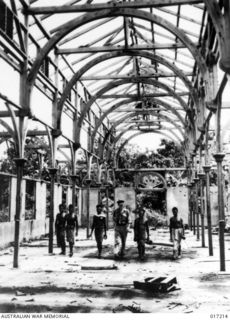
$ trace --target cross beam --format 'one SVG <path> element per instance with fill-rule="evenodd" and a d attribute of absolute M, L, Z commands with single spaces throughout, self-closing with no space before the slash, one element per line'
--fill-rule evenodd
<path fill-rule="evenodd" d="M 128 94 L 105 94 L 97 98 L 100 99 L 111 99 L 127 98 L 131 98 L 140 99 L 140 96 L 136 95 Z M 173 97 L 166 93 L 157 93 L 153 94 L 144 94 L 141 96 L 146 97 Z M 191 93 L 187 92 L 183 92 L 179 93 L 176 93 L 180 96 L 187 96 Z"/>
<path fill-rule="evenodd" d="M 56 52 L 61 55 L 64 54 L 71 55 L 69 54 L 84 53 L 90 53 L 107 52 L 118 51 L 123 50 L 129 52 L 129 51 L 140 50 L 146 50 L 144 51 L 159 49 L 161 50 L 166 49 L 166 50 L 171 49 L 176 49 L 183 48 L 187 47 L 184 44 L 180 43 L 176 43 L 156 44 L 157 43 L 150 45 L 135 45 L 127 47 L 128 46 L 108 46 L 88 47 L 68 48 L 62 49 L 58 49 Z"/>
<path fill-rule="evenodd" d="M 161 120 L 161 118 L 160 118 L 153 121 L 148 121 L 132 120 L 127 121 L 129 120 L 127 120 L 122 122 L 121 124 L 128 124 L 126 123 L 130 124 L 134 123 L 135 124 L 138 126 L 144 126 L 144 127 L 146 126 L 159 125 L 159 122 L 162 123 L 164 122 L 167 123 L 169 122 L 165 120 Z M 180 120 L 173 120 L 173 122 L 180 122 Z M 116 121 L 112 122 L 112 124 L 116 123 L 114 122 Z M 155 117 L 157 117 L 156 115 Z"/>
<path fill-rule="evenodd" d="M 112 113 L 131 113 L 136 112 L 137 115 L 141 115 L 143 113 L 149 114 L 148 113 L 151 115 L 151 112 L 154 111 L 165 111 L 163 112 L 167 111 L 167 109 L 161 108 L 156 108 L 152 109 L 154 108 L 144 109 L 135 109 L 135 107 L 131 107 L 134 109 L 129 110 L 131 109 L 117 110 L 113 110 Z M 174 108 L 175 110 L 184 111 L 184 109 L 180 108 Z"/>
<path fill-rule="evenodd" d="M 47 136 L 47 131 L 39 131 L 29 130 L 27 134 L 27 136 L 33 136 L 31 137 L 42 136 Z M 4 131 L 0 132 L 0 137 L 8 138 L 12 137 L 7 131 Z"/>
<path fill-rule="evenodd" d="M 155 8 L 159 7 L 181 5 L 191 5 L 200 3 L 204 2 L 200 0 L 174 0 L 176 1 L 168 0 L 140 0 L 138 1 L 130 2 L 108 3 L 95 4 L 75 5 L 51 6 L 35 7 L 31 7 L 31 6 L 23 10 L 28 14 L 36 15 L 45 14 L 69 13 L 80 12 L 92 12 L 98 10 L 111 9 L 122 8 L 120 9 L 129 8 L 135 9 L 142 8 L 147 8 L 151 7 Z"/>
<path fill-rule="evenodd" d="M 125 79 L 129 79 L 131 75 L 126 76 L 124 75 L 102 75 L 98 76 L 90 75 L 88 76 L 84 76 L 79 79 L 82 81 L 89 81 L 108 80 Z M 165 73 L 167 72 L 162 73 L 158 72 L 160 73 L 155 73 L 144 75 L 139 76 L 135 76 L 136 79 L 151 78 L 157 78 L 161 77 L 162 78 L 177 77 L 177 75 L 173 73 Z M 189 77 L 193 75 L 192 73 L 186 73 L 185 76 Z"/>

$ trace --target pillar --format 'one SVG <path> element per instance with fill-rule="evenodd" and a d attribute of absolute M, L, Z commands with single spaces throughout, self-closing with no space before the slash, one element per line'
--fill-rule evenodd
<path fill-rule="evenodd" d="M 14 268 L 18 268 L 19 245 L 20 241 L 20 221 L 22 210 L 22 181 L 24 165 L 26 161 L 26 159 L 22 158 L 16 158 L 14 160 L 16 164 L 17 178 L 17 182 L 16 205 L 15 222 L 15 226 L 14 245 L 14 249 L 13 266 Z"/>
<path fill-rule="evenodd" d="M 87 221 L 86 236 L 88 238 L 90 234 L 90 203 L 89 205 L 90 199 L 90 189 L 91 179 L 86 179 L 87 189 L 87 194 L 86 205 Z"/>
<path fill-rule="evenodd" d="M 194 178 L 195 186 L 195 208 L 196 222 L 197 240 L 200 240 L 200 236 L 199 219 L 199 213 L 198 202 L 199 186 L 199 178 Z"/>
<path fill-rule="evenodd" d="M 51 255 L 53 252 L 53 242 L 54 224 L 54 192 L 55 180 L 55 176 L 57 172 L 57 169 L 55 168 L 49 168 L 49 172 L 51 177 L 50 197 L 50 207 L 49 224 L 49 246 L 48 251 Z"/>
<path fill-rule="evenodd" d="M 193 181 L 191 182 L 192 190 L 192 224 L 193 234 L 196 235 L 196 230 L 195 215 L 195 182 Z"/>
<path fill-rule="evenodd" d="M 74 208 L 74 212 L 75 211 L 76 203 L 76 181 L 77 177 L 78 176 L 74 175 L 69 176 L 71 177 L 72 183 L 72 204 Z"/>
<path fill-rule="evenodd" d="M 224 236 L 225 222 L 224 201 L 224 197 L 223 195 L 224 189 L 223 185 L 224 181 L 222 173 L 222 162 L 224 158 L 225 154 L 223 153 L 217 153 L 213 155 L 217 164 L 217 170 L 218 190 L 218 201 L 219 221 L 219 240 L 220 260 L 220 271 L 225 271 L 225 249 Z"/>
<path fill-rule="evenodd" d="M 204 216 L 205 209 L 204 206 L 204 185 L 205 173 L 198 173 L 198 175 L 200 182 L 200 191 L 201 209 L 200 213 L 201 217 L 201 242 L 203 249 L 205 246 L 205 233 Z"/>
<path fill-rule="evenodd" d="M 206 177 L 205 182 L 206 180 L 206 203 L 207 217 L 208 233 L 209 255 L 212 256 L 213 256 L 213 247 L 212 234 L 212 230 L 211 213 L 210 194 L 210 173 L 211 167 L 212 166 L 208 165 L 203 166 L 203 167 Z"/>
<path fill-rule="evenodd" d="M 187 186 L 188 188 L 188 197 L 189 213 L 189 228 L 190 230 L 194 229 L 192 227 L 192 220 L 193 208 L 192 209 L 193 202 L 192 204 L 193 200 L 192 189 L 192 184 L 190 183 L 189 182 Z"/>

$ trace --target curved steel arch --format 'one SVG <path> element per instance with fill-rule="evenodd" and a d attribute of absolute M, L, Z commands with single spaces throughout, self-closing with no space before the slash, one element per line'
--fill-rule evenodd
<path fill-rule="evenodd" d="M 155 23 L 160 26 L 177 36 L 185 46 L 186 46 L 193 56 L 198 65 L 200 70 L 204 76 L 206 69 L 205 61 L 199 51 L 194 44 L 185 33 L 185 32 L 172 24 L 166 20 L 158 16 L 148 12 L 140 10 L 134 9 L 123 9 L 113 8 L 106 10 L 102 10 L 86 14 L 85 14 L 66 23 L 59 28 L 60 29 L 46 44 L 40 51 L 36 58 L 28 75 L 27 80 L 28 89 L 27 96 L 27 102 L 29 105 L 30 94 L 42 62 L 47 55 L 63 37 L 75 29 L 79 27 L 92 21 L 112 16 L 129 16 L 149 21 Z"/>
<path fill-rule="evenodd" d="M 116 138 L 113 143 L 114 147 L 115 145 L 127 131 L 132 129 L 136 129 L 139 130 L 136 127 L 136 125 L 133 125 L 121 131 L 120 133 Z M 178 143 L 183 145 L 183 141 L 182 140 L 175 132 L 171 131 L 171 133 L 175 138 L 177 141 L 178 139 Z M 104 145 L 103 143 L 101 152 L 100 157 L 103 157 L 104 152 L 105 148 L 105 143 Z M 156 129 L 149 129 L 142 133 L 150 133 L 154 130 Z M 163 130 L 168 130 L 168 128 L 166 127 L 162 127 L 160 132 L 165 133 L 163 132 L 161 131 Z M 171 139 L 173 139 L 172 136 Z"/>
<path fill-rule="evenodd" d="M 94 129 L 91 136 L 91 145 L 93 148 L 93 143 L 98 130 L 103 121 L 108 115 L 108 114 L 117 109 L 121 106 L 127 103 L 133 102 L 137 101 L 135 102 L 141 101 L 141 99 L 137 100 L 135 98 L 131 98 L 131 99 L 122 100 L 113 106 L 105 112 L 103 114 L 99 119 L 99 120 Z M 172 107 L 170 105 L 159 99 L 151 98 L 151 101 L 153 101 L 162 106 L 167 110 L 170 110 L 173 114 L 177 116 L 182 123 L 184 127 L 186 125 L 184 120 L 179 113 L 179 112 Z M 138 110 L 136 110 L 136 114 L 138 114 Z M 150 112 L 151 110 L 151 109 L 149 110 Z M 154 110 L 154 109 L 152 110 L 153 112 Z"/>
<path fill-rule="evenodd" d="M 13 139 L 15 143 L 16 148 L 19 154 L 19 147 L 17 141 L 18 143 L 17 134 L 15 132 L 4 120 L 0 119 L 0 125 L 1 125 L 6 129 Z"/>
<path fill-rule="evenodd" d="M 137 133 L 136 133 L 131 136 L 124 141 L 119 148 L 115 156 L 115 159 L 117 165 L 118 159 L 118 158 L 122 150 L 127 143 L 134 138 L 140 135 L 146 134 L 146 132 L 139 132 Z M 173 141 L 178 145 L 180 144 L 176 141 L 176 140 L 171 137 L 166 133 L 163 133 L 159 131 L 155 130 L 153 130 L 152 133 L 160 134 Z"/>
<path fill-rule="evenodd" d="M 124 120 L 136 115 L 135 111 L 134 113 L 133 113 L 126 115 L 113 124 L 113 125 L 107 133 L 104 139 L 102 144 L 104 149 L 106 143 L 112 130 L 117 126 L 123 122 Z M 164 119 L 175 126 L 176 128 L 176 130 L 177 128 L 183 137 L 185 133 L 181 130 L 181 128 L 176 125 L 171 119 L 166 116 L 162 115 L 160 115 L 161 118 Z M 159 115 L 154 113 L 154 115 L 155 115 L 159 116 Z M 135 125 L 138 126 L 138 124 Z M 125 130 L 128 131 L 128 129 Z"/>
<path fill-rule="evenodd" d="M 115 82 L 111 82 L 105 87 L 98 91 L 95 96 L 92 97 L 85 105 L 84 109 L 78 119 L 76 131 L 76 141 L 80 141 L 80 136 L 82 124 L 87 113 L 90 109 L 93 103 L 102 95 L 106 92 L 114 88 L 124 84 L 131 83 L 140 83 L 139 80 L 130 78 L 131 79 L 119 80 Z M 180 105 L 182 106 L 185 111 L 188 111 L 188 108 L 186 104 L 183 99 L 170 88 L 166 85 L 158 81 L 150 79 L 143 79 L 141 82 L 145 84 L 149 84 L 165 90 L 172 96 L 179 101 Z M 190 118 L 191 125 L 195 126 L 194 125 L 194 124 L 191 117 L 191 113 L 187 113 Z"/>
<path fill-rule="evenodd" d="M 155 115 L 167 121 L 176 127 L 183 137 L 184 133 L 181 127 L 178 127 L 177 124 L 173 123 L 175 122 L 167 116 L 165 115 L 158 114 L 155 112 L 151 112 L 152 115 Z M 121 118 L 115 122 L 112 126 L 110 130 L 111 130 L 120 125 L 123 121 L 132 117 L 136 115 L 136 112 L 132 112 L 134 113 L 130 113 Z M 138 127 L 138 124 L 137 125 Z"/>
<path fill-rule="evenodd" d="M 73 76 L 67 84 L 65 88 L 58 104 L 58 108 L 59 116 L 61 117 L 60 113 L 61 113 L 63 109 L 64 103 L 69 95 L 71 89 L 74 85 L 80 78 L 83 74 L 96 65 L 102 62 L 116 57 L 125 56 L 140 56 L 157 62 L 165 66 L 173 71 L 184 83 L 191 93 L 191 95 L 195 104 L 198 104 L 198 98 L 196 90 L 192 85 L 188 78 L 184 75 L 182 71 L 173 64 L 169 62 L 163 58 L 159 56 L 146 51 L 140 51 L 136 50 L 131 52 L 121 50 L 116 52 L 111 52 L 100 56 L 90 61 L 85 65 L 77 72 Z"/>
<path fill-rule="evenodd" d="M 127 128 L 126 129 L 121 131 L 119 135 L 118 135 L 114 141 L 114 144 L 116 144 L 119 140 L 128 130 L 135 129 L 136 127 L 136 125 L 132 125 L 134 126 L 129 126 L 131 127 Z M 175 136 L 176 139 L 181 143 L 183 143 L 182 139 L 174 132 L 172 130 L 170 133 Z M 164 127 L 162 127 L 161 130 L 168 130 L 168 128 Z M 151 130 L 150 131 L 151 133 Z"/>

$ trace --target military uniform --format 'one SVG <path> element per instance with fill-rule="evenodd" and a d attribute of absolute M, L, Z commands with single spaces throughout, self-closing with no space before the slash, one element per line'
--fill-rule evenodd
<path fill-rule="evenodd" d="M 95 237 L 97 245 L 98 250 L 98 254 L 99 258 L 101 255 L 103 238 L 105 234 L 106 236 L 106 219 L 104 215 L 102 214 L 96 214 L 93 216 L 92 233 L 94 229 L 95 235 Z"/>
<path fill-rule="evenodd" d="M 74 255 L 73 254 L 73 248 L 75 240 L 75 231 L 77 236 L 78 230 L 78 220 L 76 215 L 74 214 L 68 214 L 66 217 L 66 229 L 67 241 L 69 242 L 70 252 L 70 256 Z"/>
<path fill-rule="evenodd" d="M 124 208 L 120 209 L 121 208 L 118 208 L 114 211 L 113 218 L 115 225 L 115 246 L 114 251 L 115 255 L 121 256 L 121 258 L 124 254 L 125 247 L 128 230 L 129 222 L 129 213 L 128 209 Z"/>
<path fill-rule="evenodd" d="M 66 248 L 65 238 L 66 222 L 66 216 L 60 213 L 58 213 L 56 217 L 55 225 L 55 229 L 57 238 L 57 244 L 60 248 L 61 246 L 61 254 L 65 254 Z"/>
<path fill-rule="evenodd" d="M 145 240 L 148 239 L 149 239 L 149 232 L 148 221 L 143 217 L 141 218 L 139 217 L 135 219 L 134 224 L 134 241 L 138 242 L 137 243 L 138 250 L 140 259 L 143 259 L 145 254 Z M 146 236 L 147 233 L 147 238 Z"/>

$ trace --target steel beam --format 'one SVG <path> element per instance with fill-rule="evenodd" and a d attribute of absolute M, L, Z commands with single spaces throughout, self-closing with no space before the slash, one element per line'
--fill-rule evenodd
<path fill-rule="evenodd" d="M 113 98 L 117 99 L 122 98 L 134 98 L 139 99 L 138 95 L 126 94 L 104 94 L 97 98 L 98 99 L 109 99 Z M 156 93 L 154 94 L 145 94 L 144 97 L 164 97 L 168 96 L 173 97 L 168 93 Z M 187 92 L 180 92 L 182 93 L 177 93 L 177 95 L 182 96 L 187 96 L 191 93 Z"/>
<path fill-rule="evenodd" d="M 203 3 L 203 1 L 199 0 L 174 0 L 176 1 L 170 0 L 154 0 L 154 2 L 151 0 L 144 0 L 140 1 L 129 2 L 109 3 L 97 4 L 73 5 L 53 6 L 35 7 L 31 7 L 31 6 L 24 10 L 27 14 L 37 15 L 44 14 L 53 14 L 83 12 L 94 12 L 97 10 L 111 9 L 115 9 L 120 8 L 120 9 L 129 8 L 135 9 L 152 7 L 155 8 L 166 6 L 185 5 Z"/>
<path fill-rule="evenodd" d="M 157 43 L 150 45 L 143 45 L 123 46 L 107 46 L 89 47 L 85 46 L 85 47 L 72 48 L 58 49 L 56 52 L 61 55 L 62 54 L 68 54 L 66 55 L 81 53 L 93 53 L 106 52 L 119 51 L 123 50 L 126 52 L 137 50 L 145 50 L 145 51 L 158 49 L 160 50 L 167 49 L 165 50 L 173 49 L 186 48 L 185 44 L 179 43 L 174 43 L 156 44 Z"/>

